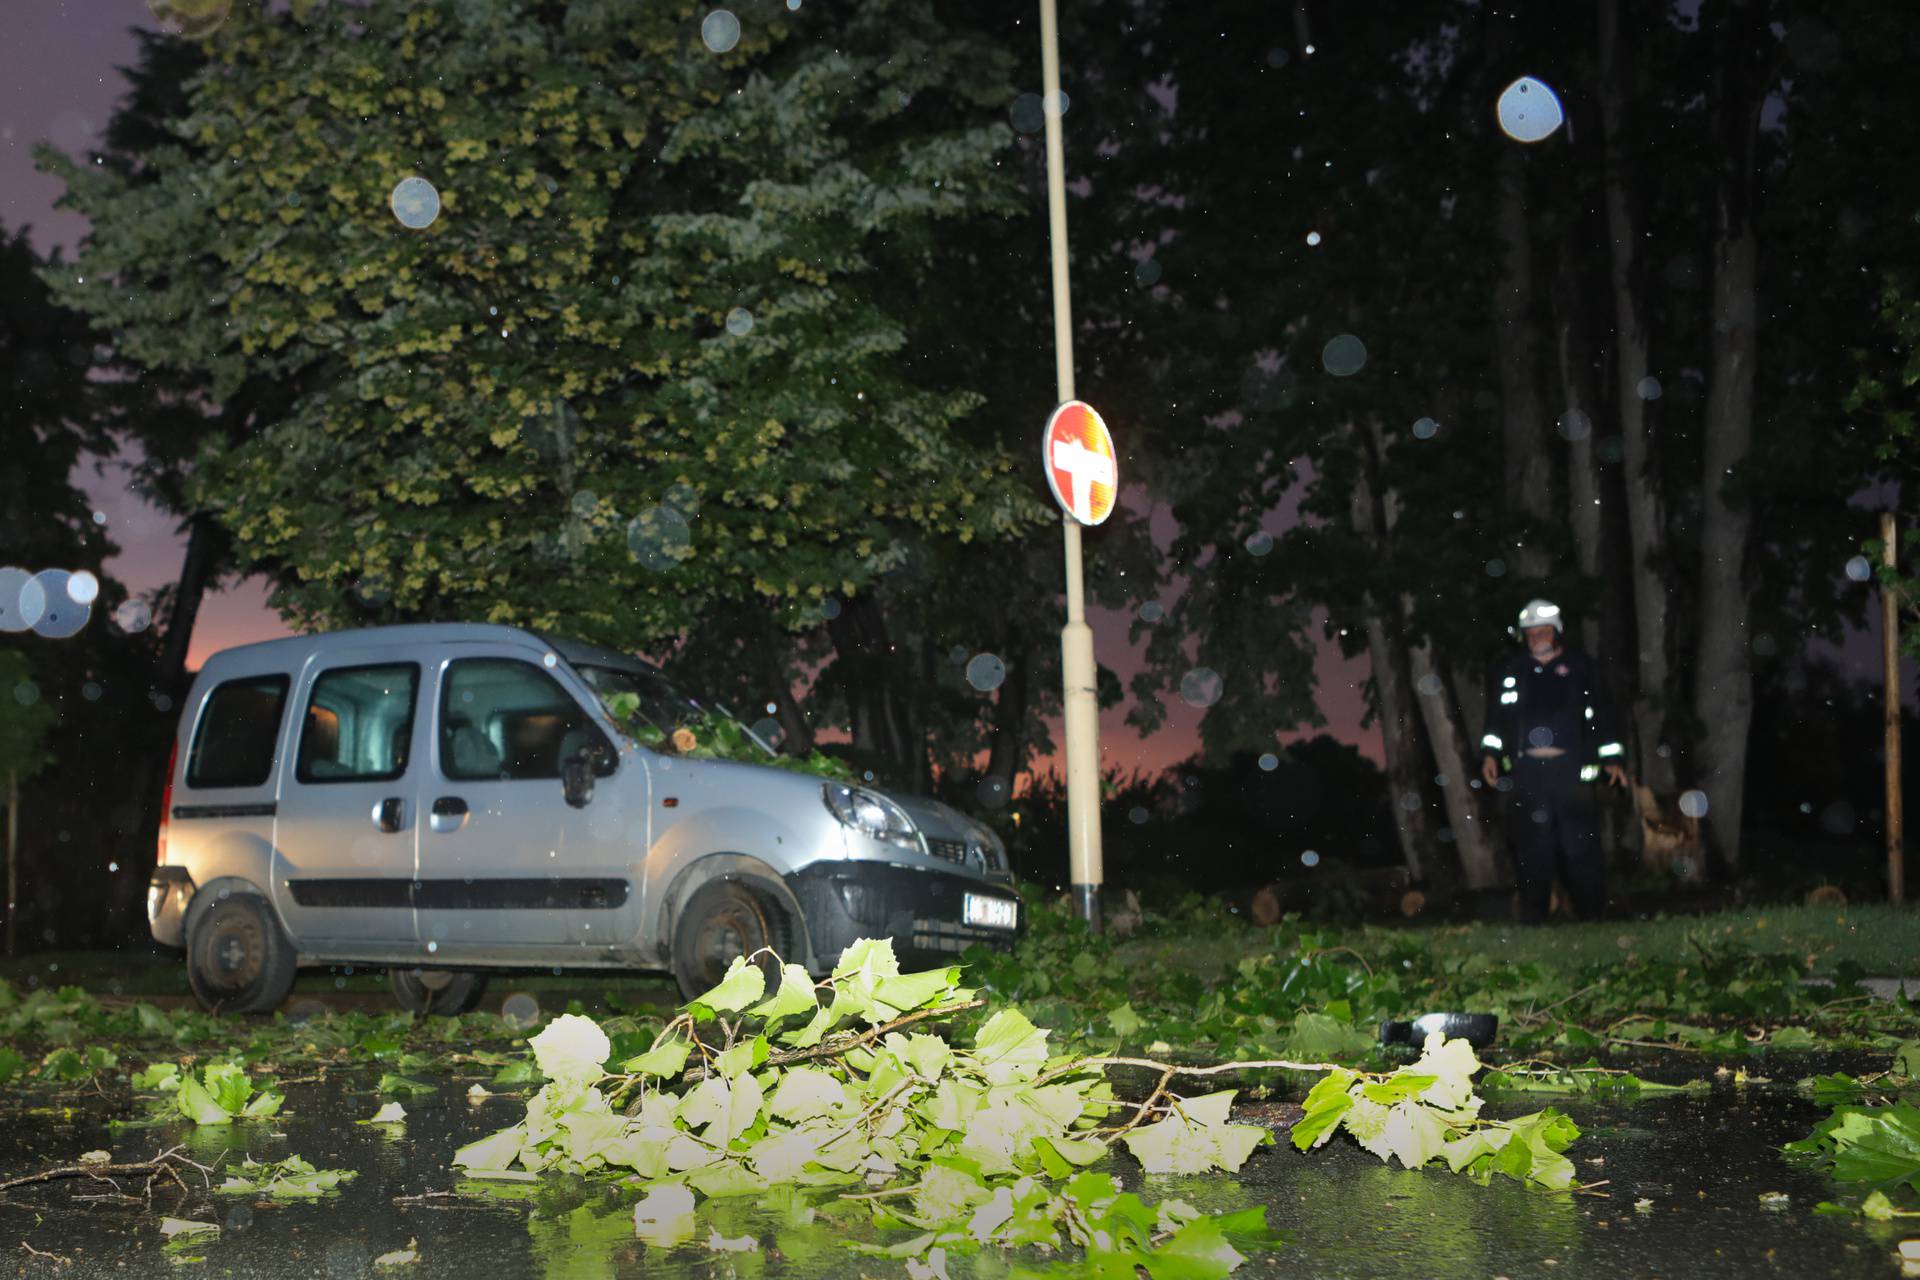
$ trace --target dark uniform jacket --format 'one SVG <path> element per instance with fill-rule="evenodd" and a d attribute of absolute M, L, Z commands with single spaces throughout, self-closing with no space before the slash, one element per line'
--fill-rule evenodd
<path fill-rule="evenodd" d="M 1580 759 L 1583 780 L 1596 779 L 1606 764 L 1625 764 L 1623 742 L 1618 720 L 1600 694 L 1589 658 L 1575 650 L 1566 647 L 1553 661 L 1539 665 L 1527 650 L 1494 665 L 1487 687 L 1486 729 L 1481 744 L 1482 755 L 1500 760 L 1508 767 L 1530 747 L 1557 747 Z"/>

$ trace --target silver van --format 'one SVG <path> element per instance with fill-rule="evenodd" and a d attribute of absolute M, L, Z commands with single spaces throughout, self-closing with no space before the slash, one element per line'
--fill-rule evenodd
<path fill-rule="evenodd" d="M 348 631 L 234 647 L 208 659 L 184 704 L 171 760 L 148 908 L 154 938 L 184 951 L 192 990 L 208 1009 L 268 1011 L 285 999 L 299 964 L 386 966 L 398 1002 L 415 1012 L 461 1012 L 479 1002 L 488 970 L 540 966 L 670 970 L 688 995 L 709 988 L 735 958 L 767 947 L 821 975 L 856 936 L 891 936 L 902 959 L 937 963 L 975 943 L 1010 944 L 1020 919 L 1004 847 L 991 831 L 941 803 L 764 765 L 685 757 L 643 746 L 619 726 L 603 700 L 630 693 L 653 725 L 704 709 L 651 664 L 612 651 L 499 625 L 433 624 Z"/>

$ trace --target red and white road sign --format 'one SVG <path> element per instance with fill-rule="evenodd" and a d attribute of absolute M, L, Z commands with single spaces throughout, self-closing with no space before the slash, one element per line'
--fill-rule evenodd
<path fill-rule="evenodd" d="M 1081 524 L 1092 526 L 1102 523 L 1111 514 L 1118 492 L 1117 458 L 1112 438 L 1100 415 L 1086 403 L 1074 399 L 1059 406 L 1048 420 L 1043 438 L 1043 465 L 1052 494 L 1068 515 Z"/>

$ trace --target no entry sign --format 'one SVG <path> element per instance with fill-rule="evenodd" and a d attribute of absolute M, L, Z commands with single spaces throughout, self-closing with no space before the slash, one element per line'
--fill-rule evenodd
<path fill-rule="evenodd" d="M 1111 514 L 1117 494 L 1117 460 L 1112 438 L 1101 416 L 1085 402 L 1071 400 L 1059 406 L 1049 418 L 1043 438 L 1043 465 L 1050 488 L 1059 505 L 1077 522 L 1091 526 L 1100 524 Z"/>

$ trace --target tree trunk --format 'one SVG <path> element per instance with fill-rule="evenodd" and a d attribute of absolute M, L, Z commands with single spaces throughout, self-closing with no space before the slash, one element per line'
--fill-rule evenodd
<path fill-rule="evenodd" d="M 1416 882 L 1426 880 L 1425 851 L 1433 847 L 1436 833 L 1423 796 L 1427 762 L 1418 738 L 1418 715 L 1406 648 L 1396 629 L 1390 631 L 1375 599 L 1369 594 L 1362 602 L 1375 696 L 1375 711 L 1381 727 L 1389 792 L 1389 807 L 1395 826 L 1395 832 L 1409 876 Z M 1355 432 L 1355 443 L 1363 453 L 1362 468 L 1350 494 L 1350 517 L 1354 530 L 1369 544 L 1378 546 L 1383 539 L 1387 518 L 1375 505 L 1371 446 Z"/>
<path fill-rule="evenodd" d="M 1749 634 L 1751 597 L 1745 569 L 1753 515 L 1744 501 L 1730 500 L 1727 486 L 1752 449 L 1757 317 L 1757 239 L 1751 219 L 1761 88 L 1754 73 L 1760 32 L 1748 28 L 1762 19 L 1758 4 L 1735 5 L 1739 19 L 1723 19 L 1715 39 L 1721 42 L 1719 120 L 1721 125 L 1723 169 L 1716 197 L 1710 378 L 1705 418 L 1700 610 L 1694 712 L 1703 729 L 1698 775 L 1709 802 L 1708 846 L 1724 872 L 1739 868 L 1746 757 L 1753 695 Z"/>
<path fill-rule="evenodd" d="M 1469 889 L 1488 889 L 1504 883 L 1495 838 L 1471 782 L 1478 774 L 1478 756 L 1457 709 L 1447 701 L 1450 685 L 1436 660 L 1430 643 L 1424 641 L 1406 645 L 1410 670 L 1431 749 L 1446 783 L 1442 786 L 1443 801 Z M 1412 599 L 1403 599 L 1403 615 L 1411 616 Z"/>
<path fill-rule="evenodd" d="M 769 627 L 772 634 L 763 649 L 766 677 L 773 692 L 776 718 L 781 727 L 784 748 L 787 754 L 803 756 L 811 752 L 816 744 L 813 727 L 794 696 L 780 645 L 777 640 L 778 632 Z"/>
<path fill-rule="evenodd" d="M 175 589 L 155 674 L 155 688 L 177 702 L 185 693 L 187 661 L 193 632 L 204 596 L 213 584 L 227 549 L 227 535 L 211 514 L 201 513 L 188 520 L 188 540 L 179 579 Z"/>
<path fill-rule="evenodd" d="M 1640 293 L 1644 269 L 1639 250 L 1640 235 L 1625 152 L 1626 74 L 1620 47 L 1619 0 L 1600 0 L 1598 52 L 1604 161 L 1603 195 L 1609 238 L 1609 281 L 1615 321 L 1616 399 L 1621 428 L 1635 632 L 1636 695 L 1632 706 L 1637 770 L 1656 794 L 1672 794 L 1677 777 L 1670 751 L 1664 755 L 1665 721 L 1671 690 L 1668 593 L 1664 573 L 1668 554 L 1665 511 L 1658 485 L 1654 448 L 1643 384 L 1649 375 L 1649 340 Z"/>
<path fill-rule="evenodd" d="M 1000 784 L 997 795 L 1011 799 L 1014 779 L 1024 763 L 1025 749 L 1024 733 L 1028 706 L 1028 660 L 1016 655 L 1008 664 L 1005 679 L 997 693 L 988 761 L 984 777 L 988 781 Z"/>
<path fill-rule="evenodd" d="M 1560 433 L 1567 442 L 1568 524 L 1572 536 L 1576 566 L 1584 577 L 1596 582 L 1601 579 L 1604 542 L 1601 478 L 1592 435 L 1598 412 L 1593 360 L 1577 276 L 1573 245 L 1562 244 L 1553 290 L 1557 355 L 1563 402 Z M 1600 652 L 1600 620 L 1589 611 L 1578 623 L 1581 646 L 1590 656 Z"/>
<path fill-rule="evenodd" d="M 1514 567 L 1521 576 L 1537 579 L 1546 575 L 1550 561 L 1538 541 L 1542 528 L 1551 521 L 1552 475 L 1543 432 L 1544 415 L 1538 381 L 1539 351 L 1535 316 L 1532 254 L 1522 163 L 1517 149 L 1507 148 L 1499 165 L 1497 226 L 1504 245 L 1501 272 L 1495 287 L 1492 310 L 1502 406 L 1505 498 L 1508 510 L 1523 519 L 1529 528 Z"/>

